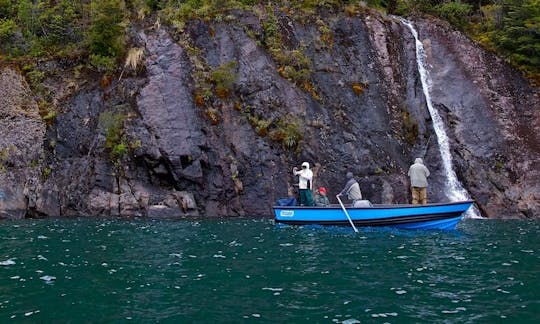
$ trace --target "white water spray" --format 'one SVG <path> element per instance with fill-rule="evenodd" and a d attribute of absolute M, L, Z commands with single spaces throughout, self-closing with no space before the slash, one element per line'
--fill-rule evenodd
<path fill-rule="evenodd" d="M 430 93 L 431 81 L 427 68 L 427 57 L 422 43 L 419 39 L 418 34 L 412 23 L 407 20 L 397 17 L 401 22 L 409 28 L 415 39 L 416 55 L 418 68 L 421 79 L 422 88 L 431 117 L 433 122 L 433 126 L 436 134 L 443 165 L 443 168 L 447 178 L 445 192 L 450 201 L 470 200 L 470 196 L 458 179 L 452 165 L 452 157 L 450 151 L 449 140 L 446 133 L 443 121 L 437 110 L 433 106 Z M 466 216 L 474 218 L 481 218 L 478 211 L 474 208 L 469 210 Z"/>

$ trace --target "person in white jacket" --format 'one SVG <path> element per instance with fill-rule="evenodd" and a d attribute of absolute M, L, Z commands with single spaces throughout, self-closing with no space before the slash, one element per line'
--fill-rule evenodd
<path fill-rule="evenodd" d="M 313 206 L 312 189 L 313 176 L 313 172 L 310 170 L 310 166 L 308 162 L 303 162 L 301 166 L 303 168 L 300 170 L 296 167 L 293 168 L 293 173 L 295 176 L 299 176 L 299 184 L 298 182 L 299 190 L 299 198 L 301 206 Z"/>
<path fill-rule="evenodd" d="M 429 170 L 424 166 L 422 158 L 416 158 L 414 164 L 411 165 L 408 172 L 408 177 L 409 175 L 412 191 L 412 204 L 427 204 L 427 187 L 428 185 L 427 178 L 430 174 Z"/>

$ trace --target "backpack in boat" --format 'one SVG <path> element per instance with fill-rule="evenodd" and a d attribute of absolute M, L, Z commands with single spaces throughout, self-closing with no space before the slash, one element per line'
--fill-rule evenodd
<path fill-rule="evenodd" d="M 295 198 L 293 197 L 289 197 L 285 198 L 281 198 L 276 201 L 276 205 L 279 206 L 296 206 L 297 204 L 297 202 Z"/>

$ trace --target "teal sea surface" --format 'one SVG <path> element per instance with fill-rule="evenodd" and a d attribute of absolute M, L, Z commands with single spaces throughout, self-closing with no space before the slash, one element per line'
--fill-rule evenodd
<path fill-rule="evenodd" d="M 454 231 L 409 231 L 384 228 L 362 228 L 357 235 L 348 227 L 296 227 L 278 226 L 270 219 L 208 219 L 175 221 L 78 218 L 74 219 L 42 219 L 0 222 L 0 322 L 57 323 L 109 322 L 242 323 L 433 323 L 540 323 L 540 221 L 464 219 Z"/>

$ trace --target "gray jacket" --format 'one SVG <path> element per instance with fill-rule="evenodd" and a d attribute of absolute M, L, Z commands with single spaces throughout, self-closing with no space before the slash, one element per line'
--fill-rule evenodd
<path fill-rule="evenodd" d="M 409 178 L 410 176 L 411 187 L 419 187 L 423 188 L 428 186 L 427 178 L 430 174 L 429 170 L 425 167 L 421 158 L 416 158 L 414 164 L 410 166 L 408 173 Z"/>
<path fill-rule="evenodd" d="M 344 188 L 339 194 L 342 195 L 347 194 L 349 199 L 354 201 L 355 200 L 360 200 L 363 198 L 362 197 L 359 185 L 357 181 L 353 178 L 352 178 L 350 179 L 349 179 Z"/>

